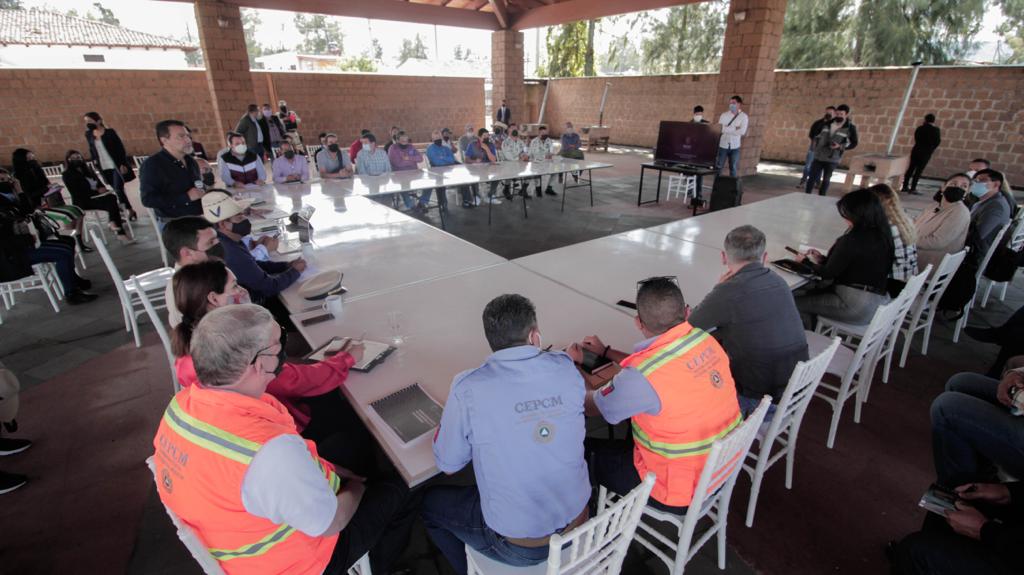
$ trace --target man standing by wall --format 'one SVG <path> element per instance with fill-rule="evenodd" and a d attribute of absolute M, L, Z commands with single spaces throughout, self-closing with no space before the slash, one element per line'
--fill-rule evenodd
<path fill-rule="evenodd" d="M 828 106 L 823 117 L 815 120 L 812 124 L 808 134 L 809 142 L 809 146 L 800 182 L 796 187 L 803 188 L 810 174 L 814 158 L 814 143 L 817 136 L 823 129 L 830 126 L 835 113 L 835 106 Z"/>
<path fill-rule="evenodd" d="M 809 178 L 806 183 L 805 192 L 811 193 L 816 183 L 820 180 L 819 194 L 823 196 L 827 194 L 832 174 L 846 150 L 854 149 L 858 143 L 858 133 L 856 127 L 848 118 L 851 109 L 845 104 L 836 107 L 836 114 L 830 126 L 823 128 L 816 137 L 814 145 L 814 158 Z"/>
<path fill-rule="evenodd" d="M 510 124 L 511 113 L 510 109 L 507 105 L 506 99 L 502 99 L 501 105 L 497 110 L 495 118 L 497 122 L 500 122 L 506 125 Z"/>
<path fill-rule="evenodd" d="M 253 103 L 248 106 L 247 114 L 240 119 L 236 127 L 235 131 L 244 137 L 247 149 L 252 151 L 262 160 L 270 146 L 270 142 L 265 138 L 264 134 L 269 132 L 265 120 L 260 114 L 259 108 Z"/>
<path fill-rule="evenodd" d="M 909 168 L 904 177 L 901 191 L 917 195 L 917 184 L 932 155 L 941 143 L 941 131 L 935 124 L 936 119 L 934 114 L 929 113 L 924 118 L 924 123 L 914 131 L 914 144 L 911 151 Z"/>
<path fill-rule="evenodd" d="M 729 110 L 720 115 L 719 124 L 721 128 L 721 134 L 717 161 L 716 165 L 720 172 L 727 159 L 729 164 L 729 175 L 735 178 L 740 159 L 740 150 L 741 138 L 746 135 L 749 123 L 749 116 L 741 109 L 742 99 L 738 94 L 729 99 Z"/>

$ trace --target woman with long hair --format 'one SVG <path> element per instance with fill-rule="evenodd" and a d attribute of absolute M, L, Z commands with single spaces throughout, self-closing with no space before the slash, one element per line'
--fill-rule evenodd
<path fill-rule="evenodd" d="M 106 127 L 102 117 L 96 112 L 89 112 L 83 115 L 86 129 L 85 136 L 93 163 L 100 171 L 103 177 L 116 193 L 120 205 L 127 211 L 130 221 L 135 221 L 137 216 L 125 193 L 125 183 L 135 179 L 131 158 L 127 154 L 123 143 L 114 129 Z"/>
<path fill-rule="evenodd" d="M 918 273 L 917 232 L 914 224 L 904 211 L 898 196 L 892 188 L 886 184 L 878 184 L 867 188 L 879 198 L 888 221 L 894 244 L 894 261 L 887 285 L 887 291 L 891 297 L 896 297 L 902 290 L 907 280 Z"/>
<path fill-rule="evenodd" d="M 90 165 L 86 163 L 82 154 L 76 150 L 68 150 L 65 155 L 62 179 L 72 199 L 72 203 L 83 210 L 92 210 L 105 211 L 108 215 L 110 228 L 115 231 L 118 239 L 125 243 L 130 243 L 134 241 L 129 237 L 124 228 L 121 211 L 115 196 L 109 193 L 102 181 Z"/>
<path fill-rule="evenodd" d="M 284 362 L 281 370 L 269 384 L 266 392 L 281 402 L 292 415 L 301 434 L 318 444 L 318 449 L 326 459 L 364 476 L 373 471 L 372 439 L 368 431 L 340 393 L 340 387 L 347 378 L 349 369 L 362 358 L 363 346 L 359 344 L 319 362 L 304 364 Z M 234 275 L 220 259 L 212 259 L 204 262 L 183 266 L 172 277 L 175 304 L 183 317 L 172 333 L 172 352 L 176 357 L 175 367 L 179 383 L 184 387 L 200 383 L 190 356 L 190 347 L 193 331 L 205 315 L 218 307 L 249 302 L 248 292 L 238 284 Z M 282 329 L 282 339 L 288 333 Z"/>
<path fill-rule="evenodd" d="M 41 165 L 31 150 L 24 148 L 17 148 L 12 155 L 13 174 L 30 210 L 41 210 L 47 221 L 44 229 L 38 229 L 42 238 L 60 240 L 66 237 L 59 234 L 60 229 L 77 231 L 77 241 L 79 250 L 85 253 L 93 251 L 85 245 L 82 231 L 84 216 L 84 212 L 78 207 L 71 205 L 64 205 L 63 197 L 56 193 L 47 195 L 53 185 L 43 170 Z M 69 237 L 66 241 L 72 242 Z"/>
<path fill-rule="evenodd" d="M 923 268 L 930 264 L 937 269 L 944 255 L 958 252 L 964 248 L 970 223 L 970 212 L 963 201 L 971 182 L 970 177 L 963 173 L 957 173 L 947 178 L 939 192 L 939 204 L 932 208 L 925 209 L 916 219 L 914 223 L 917 230 L 918 265 Z"/>
<path fill-rule="evenodd" d="M 875 193 L 867 189 L 857 189 L 843 196 L 837 203 L 838 214 L 850 224 L 847 231 L 836 240 L 826 255 L 812 248 L 804 254 L 803 259 L 822 279 L 822 283 L 801 290 L 794 296 L 806 328 L 813 329 L 819 315 L 852 324 L 861 325 L 869 323 L 878 306 L 889 301 L 886 289 L 894 258 L 893 237 L 882 205 Z"/>

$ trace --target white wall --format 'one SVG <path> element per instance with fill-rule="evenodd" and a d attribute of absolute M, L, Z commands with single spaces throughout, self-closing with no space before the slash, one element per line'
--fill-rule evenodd
<path fill-rule="evenodd" d="M 100 47 L 23 45 L 19 46 L 0 46 L 0 67 L 39 68 L 81 68 L 158 69 L 188 69 L 184 51 L 175 49 L 112 48 Z M 103 55 L 105 62 L 87 62 L 83 57 L 87 55 Z"/>

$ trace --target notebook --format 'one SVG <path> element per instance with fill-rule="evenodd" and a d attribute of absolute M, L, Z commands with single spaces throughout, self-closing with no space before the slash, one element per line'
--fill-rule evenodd
<path fill-rule="evenodd" d="M 427 394 L 417 382 L 369 404 L 373 408 L 403 442 L 407 443 L 431 431 L 440 424 L 442 413 L 442 407 Z"/>
<path fill-rule="evenodd" d="M 396 349 L 387 344 L 369 340 L 363 340 L 364 349 L 363 358 L 350 369 L 362 372 L 369 372 Z M 335 337 L 316 350 L 307 355 L 306 359 L 321 361 L 340 352 L 352 338 L 342 337 Z"/>
<path fill-rule="evenodd" d="M 956 509 L 956 502 L 960 499 L 956 493 L 937 484 L 932 484 L 919 501 L 919 506 L 929 511 L 945 517 L 947 513 Z"/>

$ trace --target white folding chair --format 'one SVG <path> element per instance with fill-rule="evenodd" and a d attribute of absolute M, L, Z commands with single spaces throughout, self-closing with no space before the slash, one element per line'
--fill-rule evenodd
<path fill-rule="evenodd" d="M 140 169 L 142 164 L 149 156 L 147 155 L 143 155 L 141 156 L 134 156 L 133 159 L 136 171 L 136 172 Z"/>
<path fill-rule="evenodd" d="M 686 514 L 682 516 L 657 509 L 649 505 L 644 507 L 643 514 L 635 536 L 636 540 L 666 564 L 672 575 L 682 575 L 688 562 L 712 536 L 717 536 L 718 569 L 726 569 L 726 536 L 728 511 L 732 493 L 744 461 L 771 403 L 771 398 L 765 395 L 758 406 L 742 424 L 725 436 L 713 442 Z M 705 517 L 710 518 L 712 524 L 693 541 L 697 525 Z M 675 541 L 658 530 L 659 524 L 666 524 L 675 531 Z M 599 504 L 610 496 L 613 500 L 618 496 L 601 487 L 599 491 Z"/>
<path fill-rule="evenodd" d="M 158 247 L 164 267 L 171 267 L 169 260 L 169 255 L 162 241 L 162 231 L 157 217 L 154 210 L 151 208 L 146 208 L 157 239 Z"/>
<path fill-rule="evenodd" d="M 995 237 L 992 243 L 987 251 L 984 255 L 976 272 L 975 277 L 976 283 L 975 292 L 964 307 L 962 315 L 957 321 L 954 330 L 953 342 L 958 343 L 961 330 L 967 325 L 970 311 L 973 307 L 977 298 L 979 288 L 984 277 L 984 272 L 995 251 L 998 249 L 1005 234 L 1008 230 L 1012 222 L 1002 227 Z"/>
<path fill-rule="evenodd" d="M 763 425 L 757 436 L 760 447 L 758 450 L 751 448 L 742 469 L 750 475 L 752 483 L 746 517 L 746 527 L 752 527 L 760 488 L 764 475 L 769 468 L 782 458 L 786 457 L 786 473 L 785 488 L 791 490 L 797 440 L 802 420 L 818 386 L 841 341 L 839 337 L 833 337 L 829 346 L 807 361 L 798 362 L 795 367 L 770 423 Z M 777 443 L 782 447 L 773 456 L 772 452 Z"/>
<path fill-rule="evenodd" d="M 901 368 L 905 366 L 909 351 L 916 332 L 924 330 L 921 355 L 927 355 L 932 326 L 938 308 L 938 304 L 952 279 L 967 254 L 966 249 L 953 254 L 946 254 L 941 261 L 938 268 L 931 274 L 930 279 L 921 292 L 903 323 L 900 329 L 904 337 L 904 344 L 899 364 Z"/>
<path fill-rule="evenodd" d="M 599 502 L 598 514 L 564 536 L 559 534 L 552 535 L 549 542 L 548 562 L 526 567 L 515 567 L 494 560 L 467 546 L 466 550 L 469 575 L 535 575 L 578 574 L 582 575 L 601 574 L 615 575 L 619 573 L 629 545 L 634 535 L 650 493 L 655 483 L 654 473 L 648 473 L 643 482 L 624 496 L 613 502 L 603 496 Z"/>
<path fill-rule="evenodd" d="M 54 264 L 47 262 L 32 265 L 33 274 L 17 280 L 0 283 L 0 297 L 6 309 L 11 309 L 15 303 L 15 294 L 36 290 L 42 290 L 46 295 L 56 314 L 60 312 L 59 302 L 65 295 L 57 274 Z"/>
<path fill-rule="evenodd" d="M 176 373 L 175 361 L 176 359 L 172 351 L 171 339 L 163 322 L 157 311 L 153 305 L 146 291 L 136 275 L 131 275 L 131 281 L 133 286 L 145 311 L 154 327 L 161 341 L 170 366 L 173 390 L 175 394 L 181 389 Z"/>
<path fill-rule="evenodd" d="M 1008 245 L 1012 250 L 1019 252 L 1024 246 L 1024 214 L 1021 214 L 1014 225 Z M 982 298 L 981 307 L 986 307 L 990 295 L 994 286 L 999 285 L 1000 289 L 999 300 L 1004 302 L 1008 285 L 1012 282 L 1013 277 L 1009 281 L 1001 282 L 992 281 L 987 278 L 987 285 L 984 294 Z M 1016 269 L 1013 274 L 1016 275 Z"/>
<path fill-rule="evenodd" d="M 696 177 L 679 174 L 669 176 L 668 185 L 667 198 L 670 199 L 682 195 L 684 201 L 688 199 L 696 196 Z"/>
<path fill-rule="evenodd" d="M 58 181 L 62 181 L 62 165 L 55 165 L 53 166 L 46 166 L 42 168 L 44 173 L 48 179 L 53 179 Z"/>
<path fill-rule="evenodd" d="M 106 266 L 118 293 L 122 308 L 126 329 L 129 333 L 133 333 L 136 347 L 141 347 L 141 339 L 138 327 L 137 318 L 146 312 L 139 297 L 135 283 L 123 279 L 106 248 L 93 233 L 94 241 L 103 261 Z M 136 277 L 157 309 L 165 309 L 165 287 L 175 271 L 171 268 L 166 267 L 148 271 Z"/>
<path fill-rule="evenodd" d="M 856 347 L 852 348 L 845 344 L 838 348 L 826 371 L 840 378 L 839 386 L 823 381 L 814 395 L 832 405 L 833 413 L 826 447 L 832 448 L 843 408 L 846 401 L 852 397 L 856 396 L 854 421 L 859 423 L 861 407 L 866 398 L 866 390 L 870 385 L 878 360 L 880 349 L 884 344 L 897 304 L 896 300 L 880 305 Z M 806 331 L 810 354 L 815 355 L 830 345 L 830 339 L 819 333 Z"/>
<path fill-rule="evenodd" d="M 890 369 L 900 329 L 913 304 L 932 269 L 930 263 L 925 270 L 909 279 L 903 289 L 894 301 L 897 306 L 885 337 L 885 341 L 879 353 L 879 359 L 884 358 L 882 382 L 887 384 L 889 377 Z M 825 335 L 838 335 L 845 338 L 847 342 L 851 342 L 855 339 L 862 337 L 868 326 L 850 324 L 825 317 L 819 317 L 816 331 Z"/>

